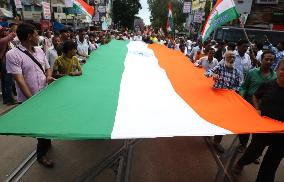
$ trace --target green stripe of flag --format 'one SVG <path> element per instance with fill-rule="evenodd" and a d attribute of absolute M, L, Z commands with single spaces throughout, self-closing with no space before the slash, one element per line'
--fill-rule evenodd
<path fill-rule="evenodd" d="M 92 54 L 83 69 L 83 75 L 79 77 L 72 77 L 66 76 L 57 81 L 41 92 L 13 110 L 0 118 L 0 133 L 7 134 L 30 136 L 37 137 L 44 137 L 58 139 L 81 139 L 110 138 L 114 123 L 118 101 L 121 79 L 124 68 L 124 62 L 127 52 L 127 42 L 113 40 L 110 44 L 101 47 Z"/>

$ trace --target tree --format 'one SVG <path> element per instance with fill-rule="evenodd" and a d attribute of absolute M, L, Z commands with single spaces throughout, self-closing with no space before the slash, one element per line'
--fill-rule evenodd
<path fill-rule="evenodd" d="M 115 24 L 119 24 L 118 23 L 123 27 L 126 27 L 130 29 L 133 29 L 135 14 L 136 16 L 141 8 L 142 8 L 140 3 L 139 0 L 117 0 L 113 1 L 113 20 Z"/>
<path fill-rule="evenodd" d="M 205 21 L 202 22 L 202 27 L 204 27 L 206 19 L 207 19 L 210 13 L 212 5 L 212 1 L 208 0 L 207 0 L 204 8 L 205 16 Z"/>
<path fill-rule="evenodd" d="M 150 20 L 153 27 L 156 30 L 162 27 L 164 31 L 166 29 L 166 25 L 168 13 L 168 6 L 169 0 L 147 0 L 149 7 L 149 8 L 151 15 Z M 182 29 L 184 23 L 186 19 L 186 14 L 183 14 L 183 1 L 181 0 L 173 0 L 171 1 L 172 5 L 172 10 L 175 28 L 179 30 Z"/>

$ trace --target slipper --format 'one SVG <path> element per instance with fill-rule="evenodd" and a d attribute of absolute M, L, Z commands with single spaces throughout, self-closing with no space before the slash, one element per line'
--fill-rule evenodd
<path fill-rule="evenodd" d="M 53 161 L 49 159 L 45 156 L 44 156 L 39 159 L 36 160 L 45 167 L 48 168 L 53 168 L 54 166 L 54 165 Z"/>

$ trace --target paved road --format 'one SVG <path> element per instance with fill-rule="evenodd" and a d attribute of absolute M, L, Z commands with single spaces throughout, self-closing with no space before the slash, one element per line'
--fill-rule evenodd
<path fill-rule="evenodd" d="M 133 154 L 131 173 L 130 177 L 130 181 L 141 182 L 194 182 L 209 182 L 213 181 L 217 170 L 217 166 L 202 137 L 178 137 L 174 138 L 146 139 L 135 147 Z M 122 140 L 101 140 L 93 141 L 53 141 L 53 146 L 49 156 L 56 161 L 56 165 L 54 169 L 46 169 L 35 162 L 20 181 L 29 182 L 53 182 L 72 181 L 103 159 L 122 145 Z M 35 148 L 36 143 L 35 139 L 24 137 L 0 136 L 0 181 L 3 181 Z M 253 164 L 246 168 L 243 174 L 236 179 L 236 181 L 245 182 L 254 182 L 259 165 Z M 115 181 L 115 175 L 112 169 L 107 169 L 95 180 L 99 182 L 110 182 Z M 284 165 L 283 161 L 277 172 L 277 182 L 284 182 Z M 232 136 L 226 136 L 223 141 L 223 146 L 228 147 L 232 140 Z M 0 113 L 8 109 L 6 106 L 0 105 Z"/>

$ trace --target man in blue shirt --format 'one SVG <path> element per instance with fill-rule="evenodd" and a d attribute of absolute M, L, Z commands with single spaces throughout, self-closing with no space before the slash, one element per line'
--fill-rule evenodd
<path fill-rule="evenodd" d="M 271 67 L 275 72 L 276 70 L 276 69 L 280 61 L 280 60 L 284 59 L 284 41 L 279 42 L 277 46 L 278 47 L 273 47 L 273 46 L 268 39 L 267 36 L 265 36 L 268 43 L 269 43 L 269 47 L 268 47 L 270 50 L 271 51 L 275 54 L 275 60 L 274 65 L 273 63 Z"/>

